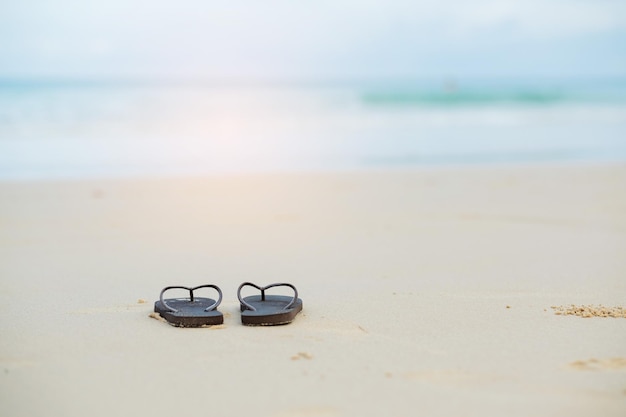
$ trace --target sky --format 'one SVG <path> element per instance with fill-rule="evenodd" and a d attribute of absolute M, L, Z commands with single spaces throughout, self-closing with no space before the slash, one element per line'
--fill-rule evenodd
<path fill-rule="evenodd" d="M 115 0 L 87 2 L 83 0 L 0 0 L 0 78 L 166 78 L 319 79 L 445 77 L 596 77 L 626 76 L 626 0 L 390 0 L 382 1 L 360 0 L 229 0 Z"/>

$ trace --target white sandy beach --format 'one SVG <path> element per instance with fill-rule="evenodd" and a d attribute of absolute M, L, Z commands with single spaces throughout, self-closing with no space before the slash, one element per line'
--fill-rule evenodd
<path fill-rule="evenodd" d="M 626 306 L 626 166 L 547 166 L 506 167 L 308 174 L 273 174 L 184 179 L 106 180 L 0 183 L 0 416 L 179 416 L 183 415 L 254 416 L 620 416 L 626 415 L 626 319 L 555 315 L 550 306 L 585 305 Z M 224 290 L 224 326 L 181 330 L 149 317 L 161 289 L 169 285 L 196 285 L 214 282 Z M 287 281 L 297 286 L 304 303 L 304 312 L 290 325 L 267 328 L 241 326 L 235 289 L 243 280 L 264 284 Z"/>

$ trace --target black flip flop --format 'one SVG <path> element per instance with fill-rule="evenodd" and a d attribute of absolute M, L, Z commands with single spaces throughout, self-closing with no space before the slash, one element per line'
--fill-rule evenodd
<path fill-rule="evenodd" d="M 213 325 L 218 325 L 223 323 L 223 317 L 222 313 L 216 310 L 222 300 L 222 291 L 215 285 L 208 284 L 191 288 L 183 286 L 170 286 L 165 288 L 161 291 L 159 300 L 155 302 L 154 311 L 159 314 L 172 325 L 178 327 L 197 327 Z M 212 288 L 216 290 L 219 296 L 217 301 L 210 298 L 198 297 L 194 297 L 194 291 L 201 288 Z M 164 300 L 163 296 L 165 292 L 171 289 L 184 289 L 189 291 L 189 298 L 174 298 Z"/>
<path fill-rule="evenodd" d="M 245 282 L 240 285 L 237 293 L 241 306 L 241 317 L 243 325 L 258 326 L 266 326 L 287 324 L 291 322 L 302 309 L 303 304 L 301 299 L 299 299 L 297 289 L 292 285 L 288 283 L 276 283 L 261 287 L 249 282 Z M 292 288 L 294 292 L 294 297 L 278 295 L 266 295 L 265 291 L 271 287 L 286 286 Z M 261 295 L 250 296 L 243 298 L 241 296 L 241 291 L 244 286 L 251 286 L 261 291 Z"/>

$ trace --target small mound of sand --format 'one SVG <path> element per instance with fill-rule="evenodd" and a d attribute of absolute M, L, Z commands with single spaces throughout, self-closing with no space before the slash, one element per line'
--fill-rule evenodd
<path fill-rule="evenodd" d="M 622 370 L 626 369 L 626 358 L 621 358 L 599 359 L 591 358 L 593 359 L 575 361 L 569 364 L 570 368 L 581 370 Z"/>
<path fill-rule="evenodd" d="M 601 305 L 597 306 L 591 305 L 582 305 L 578 306 L 573 304 L 569 306 L 550 306 L 556 315 L 572 315 L 585 318 L 598 317 L 626 318 L 626 309 L 620 306 L 614 307 L 606 307 Z"/>
<path fill-rule="evenodd" d="M 223 324 L 219 324 L 221 325 L 203 325 L 199 327 L 201 328 L 205 328 L 214 330 L 218 330 L 227 328 L 227 326 Z"/>
<path fill-rule="evenodd" d="M 158 313 L 156 312 L 151 312 L 148 316 L 151 318 L 155 319 L 162 322 L 170 324 Z"/>
<path fill-rule="evenodd" d="M 309 360 L 313 358 L 313 355 L 307 352 L 298 352 L 297 354 L 291 357 L 291 360 L 297 360 L 304 359 Z"/>

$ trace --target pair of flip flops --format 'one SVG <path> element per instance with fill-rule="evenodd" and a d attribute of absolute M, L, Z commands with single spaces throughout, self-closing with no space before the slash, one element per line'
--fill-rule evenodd
<path fill-rule="evenodd" d="M 154 311 L 159 314 L 169 323 L 178 327 L 197 327 L 223 324 L 223 314 L 217 310 L 222 300 L 222 291 L 217 285 L 208 284 L 191 288 L 183 286 L 170 286 L 163 289 L 160 294 L 159 300 L 155 302 Z M 275 283 L 262 287 L 250 282 L 244 282 L 238 287 L 237 295 L 240 302 L 242 324 L 252 326 L 266 326 L 287 324 L 291 322 L 302 309 L 302 301 L 299 297 L 296 287 L 288 283 Z M 280 286 L 290 287 L 294 292 L 294 297 L 279 295 L 267 295 L 265 290 Z M 218 300 L 204 297 L 195 297 L 194 291 L 202 288 L 211 288 L 218 292 Z M 189 291 L 189 297 L 164 299 L 164 294 L 171 289 L 183 289 Z M 242 298 L 241 291 L 245 286 L 250 286 L 259 290 L 261 294 Z"/>

